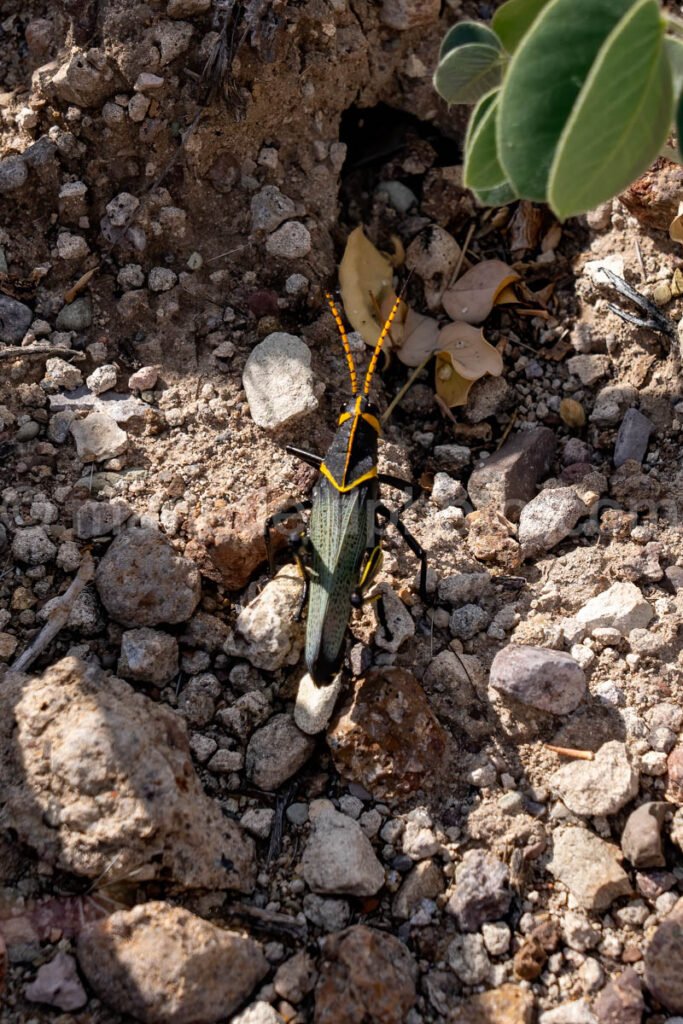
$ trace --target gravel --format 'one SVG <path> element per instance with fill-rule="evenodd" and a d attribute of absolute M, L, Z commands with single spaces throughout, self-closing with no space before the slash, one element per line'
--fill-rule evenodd
<path fill-rule="evenodd" d="M 269 335 L 253 349 L 246 363 L 243 375 L 243 383 L 253 420 L 259 426 L 273 431 L 318 409 L 318 400 L 313 387 L 314 379 L 310 369 L 311 358 L 310 351 L 303 341 L 296 336 L 282 332 L 276 332 Z"/>
<path fill-rule="evenodd" d="M 490 684 L 495 690 L 524 704 L 557 715 L 564 715 L 576 710 L 586 692 L 586 678 L 583 670 L 574 658 L 566 653 L 548 648 L 523 645 L 508 645 L 497 653 L 491 667 Z"/>
<path fill-rule="evenodd" d="M 587 910 L 598 912 L 607 909 L 617 897 L 630 895 L 632 891 L 628 877 L 619 864 L 619 850 L 586 829 L 570 826 L 554 832 L 552 857 L 547 866 L 549 872 L 567 887 L 579 906 Z"/>
<path fill-rule="evenodd" d="M 583 816 L 605 816 L 614 814 L 627 804 L 638 792 L 639 776 L 631 764 L 625 744 L 615 741 L 611 741 L 602 745 L 596 752 L 593 761 L 573 760 L 559 768 L 550 776 L 549 784 L 559 795 L 565 804 L 573 813 Z"/>
<path fill-rule="evenodd" d="M 374 853 L 372 846 L 357 822 L 347 816 L 336 811 L 328 801 L 316 801 L 311 806 L 309 813 L 314 827 L 305 848 L 301 863 L 303 878 L 314 893 L 328 895 L 373 896 L 384 884 L 385 878 L 384 869 Z"/>

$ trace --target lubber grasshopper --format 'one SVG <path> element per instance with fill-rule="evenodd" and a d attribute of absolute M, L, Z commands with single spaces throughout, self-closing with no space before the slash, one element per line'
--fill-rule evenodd
<path fill-rule="evenodd" d="M 339 416 L 336 434 L 324 458 L 288 445 L 286 451 L 319 468 L 320 474 L 310 499 L 268 518 L 265 528 L 266 546 L 270 557 L 269 530 L 301 509 L 311 508 L 308 536 L 301 546 L 311 550 L 311 566 L 304 566 L 300 553 L 294 555 L 305 579 L 304 602 L 308 596 L 305 648 L 306 665 L 314 682 L 319 685 L 330 683 L 342 664 L 344 652 L 344 640 L 352 609 L 361 607 L 382 563 L 380 520 L 392 523 L 421 562 L 420 594 L 426 600 L 426 555 L 398 517 L 417 499 L 420 489 L 396 477 L 378 473 L 377 454 L 381 425 L 378 411 L 369 398 L 370 387 L 383 345 L 401 302 L 397 299 L 379 335 L 361 389 L 344 325 L 331 297 L 326 295 L 340 334 L 350 374 L 352 395 Z M 410 496 L 393 514 L 379 499 L 379 483 L 410 492 Z M 380 605 L 378 609 L 380 621 L 388 633 Z"/>

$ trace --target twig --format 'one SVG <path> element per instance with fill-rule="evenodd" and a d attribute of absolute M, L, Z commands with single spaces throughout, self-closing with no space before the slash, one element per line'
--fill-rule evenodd
<path fill-rule="evenodd" d="M 544 744 L 545 748 L 560 755 L 590 761 L 594 759 L 594 752 L 587 750 L 573 749 L 546 743 Z"/>
<path fill-rule="evenodd" d="M 445 293 L 454 285 L 458 278 L 477 224 L 473 220 L 469 226 L 459 257 L 453 272 L 446 286 L 443 290 L 440 297 L 440 301 Z"/>
<path fill-rule="evenodd" d="M 60 347 L 43 347 L 33 346 L 15 346 L 0 348 L 0 360 L 6 359 L 27 358 L 49 358 L 55 356 L 65 357 L 70 357 L 77 361 L 85 359 L 85 354 L 71 349 Z"/>
<path fill-rule="evenodd" d="M 12 666 L 13 670 L 23 671 L 30 667 L 36 659 L 66 625 L 75 601 L 88 583 L 94 578 L 94 564 L 91 554 L 86 551 L 78 571 L 65 593 L 59 598 L 50 612 L 46 623 L 31 645 L 16 660 Z"/>
<path fill-rule="evenodd" d="M 629 285 L 624 279 L 607 268 L 603 266 L 602 271 L 614 289 L 629 300 L 645 314 L 647 318 L 641 318 L 625 311 L 612 303 L 608 303 L 608 308 L 619 317 L 633 324 L 665 335 L 670 339 L 675 339 L 677 335 L 676 325 L 669 318 L 662 314 L 656 305 Z"/>
<path fill-rule="evenodd" d="M 70 289 L 68 289 L 64 294 L 64 299 L 67 304 L 70 304 L 87 285 L 99 268 L 99 262 L 96 266 L 83 273 Z"/>
<path fill-rule="evenodd" d="M 307 936 L 307 925 L 288 915 L 269 911 L 250 905 L 235 903 L 224 906 L 224 910 L 227 915 L 248 920 L 256 929 L 288 936 L 300 940 L 305 940 Z"/>
<path fill-rule="evenodd" d="M 403 386 L 399 391 L 383 414 L 381 418 L 382 423 L 386 422 L 397 405 L 433 357 L 433 352 L 416 368 Z"/>

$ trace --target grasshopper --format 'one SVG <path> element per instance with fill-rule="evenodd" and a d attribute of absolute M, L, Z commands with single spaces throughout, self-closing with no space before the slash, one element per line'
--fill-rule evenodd
<path fill-rule="evenodd" d="M 308 598 L 305 644 L 305 660 L 308 671 L 317 686 L 330 683 L 340 668 L 344 654 L 344 641 L 352 610 L 373 599 L 366 596 L 380 569 L 382 560 L 380 521 L 391 522 L 420 561 L 420 595 L 426 600 L 426 554 L 401 521 L 399 515 L 417 499 L 421 489 L 395 477 L 378 473 L 377 452 L 381 426 L 378 409 L 370 402 L 369 392 L 381 351 L 401 302 L 398 297 L 384 324 L 374 349 L 361 388 L 344 324 L 329 293 L 327 299 L 340 335 L 349 371 L 352 395 L 339 416 L 336 433 L 324 458 L 291 446 L 286 447 L 287 452 L 318 468 L 320 473 L 310 500 L 281 511 L 266 521 L 265 539 L 271 565 L 269 536 L 272 528 L 303 508 L 311 510 L 307 538 L 302 547 L 310 549 L 311 566 L 305 567 L 299 551 L 294 555 L 305 582 L 302 607 Z M 393 514 L 379 499 L 379 483 L 410 492 L 410 496 Z M 387 635 L 389 631 L 380 603 L 377 612 Z"/>

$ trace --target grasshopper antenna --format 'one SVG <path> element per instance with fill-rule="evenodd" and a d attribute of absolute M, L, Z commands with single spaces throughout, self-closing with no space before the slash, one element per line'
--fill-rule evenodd
<path fill-rule="evenodd" d="M 352 393 L 355 397 L 358 392 L 358 383 L 356 369 L 347 334 L 341 317 L 336 307 L 331 293 L 327 292 L 325 296 L 339 332 L 349 371 L 351 382 Z"/>
<path fill-rule="evenodd" d="M 384 342 L 393 322 L 402 301 L 400 295 L 396 300 L 385 322 L 374 349 L 365 377 L 363 389 L 363 393 L 365 396 L 369 395 L 370 386 Z"/>

